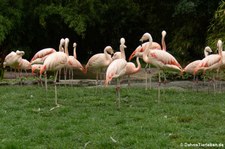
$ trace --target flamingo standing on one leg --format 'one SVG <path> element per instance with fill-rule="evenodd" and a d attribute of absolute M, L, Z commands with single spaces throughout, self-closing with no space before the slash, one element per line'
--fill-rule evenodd
<path fill-rule="evenodd" d="M 99 53 L 92 56 L 88 61 L 85 67 L 85 73 L 89 70 L 94 70 L 96 73 L 96 87 L 98 83 L 98 75 L 103 69 L 107 68 L 112 61 L 111 55 L 109 55 L 114 53 L 113 52 L 113 50 L 111 46 L 106 46 L 104 50 L 104 53 Z M 109 54 L 107 53 L 111 53 Z"/>
<path fill-rule="evenodd" d="M 156 67 L 161 70 L 166 70 L 177 71 L 182 73 L 182 68 L 181 66 L 173 56 L 169 53 L 163 50 L 150 50 L 150 48 L 146 48 L 146 49 L 143 54 L 143 60 L 147 63 L 154 65 Z M 152 43 L 152 37 L 149 33 L 146 33 L 141 37 L 140 41 L 142 42 L 148 40 L 149 40 L 148 47 L 150 47 Z M 160 86 L 161 80 L 160 71 L 159 73 L 159 80 L 158 95 L 158 99 L 160 99 Z"/>
<path fill-rule="evenodd" d="M 54 71 L 55 73 L 54 83 L 55 89 L 55 101 L 56 107 L 54 107 L 51 109 L 49 110 L 54 110 L 52 109 L 56 108 L 60 106 L 58 103 L 57 90 L 56 82 L 58 73 L 58 70 L 63 69 L 61 68 L 66 67 L 68 60 L 68 55 L 63 52 L 55 52 L 48 56 L 44 62 L 43 67 L 42 65 L 40 72 L 40 76 L 44 71 L 46 74 L 46 71 Z"/>
<path fill-rule="evenodd" d="M 126 74 L 126 69 L 127 61 L 124 59 L 117 59 L 113 61 L 108 67 L 106 72 L 106 76 L 105 85 L 108 85 L 110 81 L 114 78 L 118 79 L 117 80 L 116 90 L 117 100 L 118 107 L 120 108 L 120 78 Z"/>

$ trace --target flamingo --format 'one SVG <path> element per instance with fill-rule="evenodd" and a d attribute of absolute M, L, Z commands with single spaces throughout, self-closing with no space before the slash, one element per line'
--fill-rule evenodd
<path fill-rule="evenodd" d="M 162 50 L 167 51 L 166 50 L 166 46 L 165 41 L 166 32 L 164 29 L 161 34 L 162 34 L 161 43 L 162 45 L 162 49 L 161 48 L 161 47 L 158 43 L 154 42 L 153 41 L 150 47 L 150 49 L 155 49 Z M 147 47 L 148 49 L 149 43 L 150 42 L 146 42 L 141 45 L 143 46 L 138 46 L 133 52 L 130 56 L 129 59 L 130 62 L 131 60 L 134 56 L 135 56 L 137 52 L 142 52 L 146 50 Z M 148 73 L 149 73 L 151 72 L 147 70 L 149 66 L 150 69 L 150 65 L 147 63 L 145 67 L 146 72 L 145 75 L 145 81 L 146 79 L 145 83 L 146 83 L 145 88 L 147 91 L 148 83 Z M 138 57 L 143 58 L 143 54 L 139 54 Z M 150 76 L 150 90 L 151 88 L 151 74 Z"/>
<path fill-rule="evenodd" d="M 23 55 L 25 54 L 24 51 L 20 51 L 18 50 L 15 52 L 13 51 L 8 54 L 5 58 L 4 60 L 3 67 L 9 66 L 10 67 L 17 69 L 19 66 L 19 64 L 21 60 Z"/>
<path fill-rule="evenodd" d="M 108 67 L 106 71 L 106 76 L 105 85 L 107 86 L 112 79 L 115 78 L 116 78 L 117 82 L 116 88 L 117 102 L 119 109 L 120 107 L 120 78 L 126 74 L 126 70 L 127 62 L 125 59 L 117 59 L 113 61 L 112 62 Z"/>
<path fill-rule="evenodd" d="M 218 50 L 218 54 L 212 54 L 208 56 L 201 60 L 201 61 L 194 70 L 194 76 L 199 70 L 203 70 L 203 74 L 204 73 L 207 71 L 213 71 L 217 70 L 217 72 L 218 72 L 220 68 L 223 64 L 223 60 L 222 47 L 222 41 L 220 40 L 218 40 L 217 44 Z M 213 78 L 214 94 L 215 92 L 215 79 L 213 74 Z"/>
<path fill-rule="evenodd" d="M 23 71 L 21 70 L 25 70 L 26 74 L 28 72 L 26 71 L 31 69 L 31 64 L 28 60 L 24 59 L 21 59 L 19 65 L 21 72 Z"/>
<path fill-rule="evenodd" d="M 98 75 L 103 69 L 107 68 L 112 61 L 111 55 L 109 55 L 114 53 L 113 52 L 113 50 L 111 46 L 106 46 L 104 50 L 104 53 L 99 53 L 94 55 L 90 58 L 85 66 L 85 72 L 84 70 L 85 74 L 88 70 L 94 70 L 96 73 L 96 86 L 98 83 Z M 109 54 L 107 53 L 111 53 Z"/>
<path fill-rule="evenodd" d="M 118 104 L 120 108 L 120 78 L 125 75 L 131 75 L 136 73 L 140 71 L 141 67 L 140 61 L 138 56 L 136 60 L 138 66 L 136 67 L 134 63 L 130 62 L 128 62 L 123 58 L 114 60 L 109 66 L 107 69 L 106 76 L 105 86 L 106 85 L 108 85 L 110 81 L 114 78 L 117 78 L 116 92 L 118 100 Z M 125 43 L 125 39 L 123 38 L 121 38 L 120 41 L 121 44 L 120 45 L 121 55 L 125 55 L 124 48 L 126 47 Z"/>
<path fill-rule="evenodd" d="M 164 71 L 166 70 L 177 71 L 182 73 L 182 68 L 181 66 L 173 56 L 169 53 L 163 50 L 150 50 L 149 46 L 150 47 L 152 43 L 152 36 L 148 33 L 144 33 L 140 40 L 142 42 L 148 40 L 149 40 L 148 46 L 144 52 L 143 53 L 143 59 L 146 63 L 151 64 L 158 68 L 159 69 Z M 158 99 L 160 99 L 160 86 L 161 80 L 160 71 L 159 73 L 159 80 L 158 95 Z"/>
<path fill-rule="evenodd" d="M 9 66 L 11 68 L 15 69 L 19 69 L 20 66 L 19 65 L 22 58 L 22 57 L 25 53 L 26 52 L 17 50 L 16 52 L 13 51 L 8 54 L 5 58 L 3 64 L 3 68 L 6 68 L 4 67 Z"/>
<path fill-rule="evenodd" d="M 147 48 L 154 49 L 162 50 L 166 51 L 166 47 L 165 40 L 166 32 L 164 29 L 161 34 L 162 34 L 161 45 L 162 43 L 162 49 L 161 46 L 156 42 L 152 42 L 152 43 L 149 48 L 149 42 L 146 42 L 136 48 L 132 53 L 129 58 L 129 61 L 131 61 L 131 59 L 135 56 L 137 52 L 144 52 Z"/>
<path fill-rule="evenodd" d="M 41 76 L 43 72 L 50 71 L 54 71 L 55 73 L 54 83 L 55 89 L 55 101 L 56 107 L 51 108 L 50 110 L 52 110 L 61 106 L 59 105 L 57 99 L 58 101 L 57 93 L 56 78 L 57 80 L 58 70 L 59 70 L 65 67 L 66 67 L 68 60 L 68 55 L 63 52 L 59 51 L 60 52 L 55 52 L 49 55 L 45 60 L 43 65 L 41 67 L 40 74 Z M 47 79 L 45 76 L 45 84 L 47 90 Z"/>
<path fill-rule="evenodd" d="M 73 69 L 78 69 L 83 72 L 84 72 L 84 69 L 80 62 L 76 59 L 76 45 L 78 44 L 74 43 L 73 44 L 74 49 L 73 54 L 74 52 L 73 56 L 69 56 L 68 59 L 67 69 L 68 67 L 72 72 L 72 79 L 73 77 Z M 65 46 L 67 48 L 66 46 L 68 46 L 68 44 L 65 44 Z"/>
<path fill-rule="evenodd" d="M 218 40 L 217 44 L 219 51 L 218 49 L 218 54 L 212 54 L 208 56 L 201 60 L 201 61 L 194 70 L 194 76 L 199 70 L 203 70 L 205 74 L 206 69 L 207 70 L 215 70 L 219 68 L 221 65 L 222 67 L 222 60 L 223 62 L 222 53 L 222 41 L 220 40 Z"/>
<path fill-rule="evenodd" d="M 189 73 L 194 74 L 194 71 L 197 66 L 198 66 L 201 61 L 202 60 L 196 60 L 192 62 L 187 65 L 183 70 L 183 72 L 185 72 Z M 211 49 L 208 45 L 207 47 L 205 47 L 204 51 L 204 55 L 206 58 L 209 54 L 210 53 L 213 51 Z"/>
<path fill-rule="evenodd" d="M 187 65 L 183 70 L 183 72 L 194 74 L 194 73 L 194 69 L 198 66 L 201 61 L 202 60 L 196 60 L 192 62 Z M 213 51 L 211 49 L 208 45 L 207 47 L 205 47 L 204 51 L 204 55 L 206 58 L 209 54 L 210 53 Z M 194 75 L 193 80 L 193 81 L 197 80 L 195 78 L 195 75 Z"/>

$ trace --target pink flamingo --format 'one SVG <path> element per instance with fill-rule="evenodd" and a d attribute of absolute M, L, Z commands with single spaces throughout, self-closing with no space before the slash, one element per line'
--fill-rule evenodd
<path fill-rule="evenodd" d="M 194 76 L 199 70 L 203 70 L 205 74 L 206 69 L 207 70 L 217 70 L 222 64 L 222 41 L 220 40 L 219 39 L 217 44 L 219 51 L 218 49 L 218 54 L 212 54 L 208 56 L 201 60 L 201 61 L 194 70 Z"/>
<path fill-rule="evenodd" d="M 183 70 L 183 72 L 190 73 L 191 74 L 195 74 L 194 73 L 195 68 L 198 66 L 201 61 L 202 60 L 196 60 L 192 62 L 187 65 Z M 209 54 L 210 53 L 212 52 L 211 48 L 207 46 L 208 47 L 205 47 L 204 51 L 204 55 L 206 58 Z M 193 80 L 193 82 L 197 82 L 196 81 L 195 75 L 194 75 Z"/>
<path fill-rule="evenodd" d="M 31 64 L 28 60 L 24 59 L 21 59 L 20 62 L 19 66 L 22 73 L 22 69 L 23 70 L 27 73 L 28 72 L 26 71 L 31 69 Z"/>
<path fill-rule="evenodd" d="M 138 66 L 136 67 L 132 62 L 128 62 L 124 59 L 117 59 L 112 62 L 107 69 L 106 74 L 106 78 L 105 85 L 107 86 L 112 79 L 115 78 L 117 79 L 116 91 L 118 107 L 120 108 L 120 78 L 124 76 L 125 75 L 131 75 L 136 73 L 140 71 L 141 67 L 141 65 L 139 61 L 139 57 L 136 58 L 136 59 Z"/>
<path fill-rule="evenodd" d="M 40 75 L 42 75 L 42 73 L 47 71 L 51 71 L 55 72 L 54 84 L 55 88 L 55 101 L 56 107 L 54 107 L 51 109 L 49 110 L 53 110 L 53 109 L 61 106 L 59 105 L 57 99 L 58 101 L 57 94 L 56 79 L 57 79 L 58 71 L 59 70 L 65 67 L 66 67 L 68 60 L 68 55 L 63 52 L 59 51 L 60 52 L 55 52 L 49 55 L 45 60 L 43 66 L 42 66 L 40 71 Z M 45 74 L 45 84 L 47 90 L 47 79 Z"/>
<path fill-rule="evenodd" d="M 152 49 L 156 49 L 161 50 L 161 49 L 165 51 L 166 51 L 166 47 L 165 40 L 166 32 L 164 29 L 162 32 L 162 40 L 161 38 L 162 49 L 161 46 L 156 42 L 152 42 L 152 43 L 149 48 L 149 42 L 146 42 L 142 44 L 143 45 L 137 47 L 130 56 L 129 59 L 130 62 L 131 60 L 135 55 L 137 52 L 143 52 L 148 48 Z"/>
<path fill-rule="evenodd" d="M 85 67 L 85 72 L 84 70 L 85 74 L 88 70 L 94 70 L 96 73 L 96 86 L 98 83 L 98 75 L 103 69 L 107 68 L 112 61 L 111 55 L 109 55 L 114 53 L 113 52 L 113 50 L 111 46 L 106 46 L 104 50 L 104 53 L 99 53 L 92 56 L 88 61 Z M 111 53 L 109 54 L 107 53 Z"/>
<path fill-rule="evenodd" d="M 207 71 L 214 71 L 216 70 L 218 72 L 220 68 L 223 64 L 223 60 L 222 47 L 222 41 L 220 40 L 218 40 L 217 44 L 218 50 L 218 54 L 212 54 L 208 56 L 201 60 L 201 61 L 194 70 L 194 75 L 196 75 L 196 74 L 199 70 L 203 70 L 203 74 L 204 73 Z M 213 73 L 213 78 L 214 94 L 215 92 L 215 77 Z"/>
<path fill-rule="evenodd" d="M 16 70 L 16 69 L 20 69 L 20 65 L 19 65 L 23 55 L 25 54 L 24 51 L 20 51 L 18 50 L 15 52 L 13 51 L 8 54 L 5 58 L 3 64 L 3 68 L 5 68 L 7 66 Z"/>
<path fill-rule="evenodd" d="M 106 76 L 105 85 L 107 86 L 112 79 L 115 78 L 117 79 L 116 92 L 117 98 L 117 102 L 119 109 L 120 107 L 120 78 L 126 74 L 126 70 L 127 62 L 125 59 L 117 59 L 113 61 L 112 62 L 108 67 L 106 71 Z"/>
<path fill-rule="evenodd" d="M 137 52 L 143 52 L 148 48 L 149 44 L 149 42 L 146 42 L 141 45 L 143 46 L 138 46 L 133 52 L 130 56 L 129 59 L 130 62 L 131 60 L 134 56 L 135 56 Z M 152 72 L 151 71 L 146 69 L 150 68 L 150 65 L 147 63 L 145 67 L 145 81 L 146 79 L 145 84 L 146 84 L 145 87 L 146 91 L 148 87 L 148 73 Z M 162 34 L 161 42 L 162 46 L 162 50 L 166 51 L 166 45 L 165 40 L 166 32 L 164 29 L 161 34 Z M 152 42 L 151 46 L 150 44 L 150 49 L 161 50 L 161 46 L 157 43 L 156 42 Z M 151 79 L 152 81 L 151 77 L 152 77 L 150 74 L 150 84 L 149 82 L 150 86 L 150 90 L 151 88 L 151 83 L 152 85 L 151 81 L 152 83 Z M 137 55 L 141 58 L 143 58 L 143 54 L 139 54 Z"/>
<path fill-rule="evenodd" d="M 152 43 L 152 37 L 149 33 L 145 33 L 141 38 L 140 41 L 142 42 L 148 40 L 149 40 L 148 46 L 144 52 L 143 55 L 143 59 L 146 63 L 151 64 L 158 68 L 159 69 L 165 71 L 163 70 L 177 71 L 182 73 L 182 68 L 181 66 L 173 56 L 169 53 L 163 50 L 150 50 L 149 46 L 150 47 Z M 159 80 L 158 95 L 158 99 L 160 99 L 160 88 L 161 80 L 160 71 L 159 73 Z"/>
<path fill-rule="evenodd" d="M 136 60 L 137 62 L 137 68 L 134 63 L 130 62 L 128 62 L 123 58 L 114 60 L 109 66 L 109 67 L 107 68 L 106 77 L 105 85 L 109 85 L 108 84 L 113 78 L 117 78 L 116 92 L 118 100 L 118 104 L 120 108 L 120 78 L 125 75 L 131 75 L 136 73 L 140 71 L 141 67 L 140 61 L 138 56 Z M 123 38 L 121 38 L 120 41 L 121 44 L 120 45 L 121 55 L 125 55 L 125 53 L 124 48 L 126 47 L 125 43 L 125 39 Z"/>
<path fill-rule="evenodd" d="M 72 72 L 72 79 L 73 77 L 73 69 L 77 69 L 83 72 L 85 71 L 83 67 L 80 62 L 76 59 L 76 45 L 78 44 L 74 43 L 73 44 L 74 49 L 73 54 L 74 52 L 73 56 L 69 56 L 68 59 L 67 69 L 68 67 Z"/>

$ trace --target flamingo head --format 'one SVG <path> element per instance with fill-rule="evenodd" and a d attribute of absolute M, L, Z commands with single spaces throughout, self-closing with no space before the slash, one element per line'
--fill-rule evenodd
<path fill-rule="evenodd" d="M 162 32 L 162 37 L 165 37 L 166 35 L 166 31 L 164 29 Z"/>
<path fill-rule="evenodd" d="M 206 46 L 204 50 L 204 53 L 205 57 L 209 55 L 211 52 L 212 54 L 212 51 L 210 47 L 208 46 Z"/>
<path fill-rule="evenodd" d="M 123 46 L 123 48 L 127 48 L 127 46 L 125 44 L 125 38 L 121 38 L 120 41 L 121 46 Z"/>
<path fill-rule="evenodd" d="M 133 52 L 130 56 L 129 58 L 129 62 L 130 61 L 134 58 L 136 53 L 139 52 L 144 52 L 144 48 L 142 46 L 138 46 Z"/>
<path fill-rule="evenodd" d="M 142 43 L 147 40 L 150 40 L 152 38 L 150 34 L 147 32 L 148 33 L 144 33 L 140 40 L 141 43 L 142 41 Z"/>
<path fill-rule="evenodd" d="M 17 50 L 16 53 L 16 54 L 21 56 L 22 57 L 25 53 L 26 52 Z"/>
<path fill-rule="evenodd" d="M 114 54 L 114 52 L 111 46 L 106 46 L 104 50 L 106 50 L 109 54 L 113 55 L 111 54 Z"/>
<path fill-rule="evenodd" d="M 77 45 L 76 42 L 74 42 L 73 45 L 74 49 Z"/>
<path fill-rule="evenodd" d="M 220 47 L 222 47 L 222 41 L 220 40 L 218 40 L 217 45 L 218 49 Z"/>
<path fill-rule="evenodd" d="M 67 38 L 65 38 L 65 43 L 68 43 L 69 41 L 69 39 Z"/>
<path fill-rule="evenodd" d="M 59 51 L 64 52 L 63 44 L 64 46 L 65 44 L 65 39 L 63 38 L 60 40 Z"/>

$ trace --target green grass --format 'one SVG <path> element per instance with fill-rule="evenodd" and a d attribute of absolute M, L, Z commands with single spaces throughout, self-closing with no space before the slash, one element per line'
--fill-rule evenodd
<path fill-rule="evenodd" d="M 59 103 L 63 106 L 52 111 L 48 110 L 54 106 L 54 89 L 51 85 L 47 94 L 43 88 L 36 86 L 0 86 L 0 115 L 1 119 L 0 124 L 0 148 L 30 148 L 35 149 L 52 148 L 56 149 L 69 148 L 94 148 L 98 149 L 119 148 L 180 148 L 180 143 L 224 143 L 225 133 L 225 118 L 224 93 L 211 94 L 201 92 L 166 90 L 162 97 L 161 101 L 157 103 L 157 90 L 149 90 L 147 91 L 143 88 L 127 88 L 123 87 L 121 90 L 121 109 L 117 108 L 115 102 L 115 89 L 110 87 L 108 88 L 102 88 L 96 93 L 95 88 L 81 87 L 58 86 L 58 92 Z"/>

